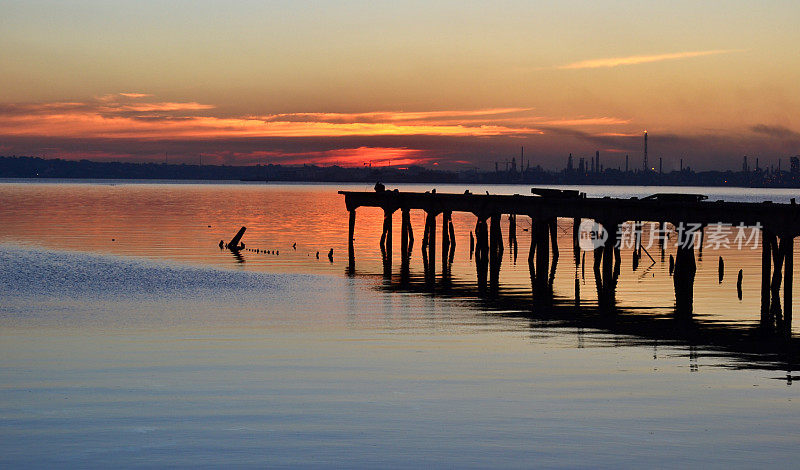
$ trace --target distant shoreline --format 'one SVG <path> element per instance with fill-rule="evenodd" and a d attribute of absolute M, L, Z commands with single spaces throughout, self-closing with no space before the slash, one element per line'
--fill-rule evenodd
<path fill-rule="evenodd" d="M 131 180 L 175 182 L 204 181 L 247 183 L 374 183 L 378 181 L 390 184 L 504 184 L 608 186 L 627 186 L 781 188 L 800 188 L 800 168 L 794 168 L 790 171 L 778 171 L 767 169 L 758 169 L 746 171 L 710 171 L 696 172 L 688 168 L 667 173 L 603 169 L 599 171 L 559 170 L 546 170 L 539 167 L 508 171 L 460 171 L 434 170 L 416 166 L 404 168 L 392 167 L 366 167 L 257 165 L 253 166 L 205 165 L 79 161 L 12 156 L 0 158 L 0 179 L 31 180 Z"/>

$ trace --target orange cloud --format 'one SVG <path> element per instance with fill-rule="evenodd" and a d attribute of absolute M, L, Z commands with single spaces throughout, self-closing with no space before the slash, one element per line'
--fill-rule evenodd
<path fill-rule="evenodd" d="M 199 139 L 272 137 L 412 136 L 494 136 L 542 133 L 538 129 L 522 126 L 511 127 L 491 121 L 493 117 L 528 111 L 530 108 L 509 108 L 457 111 L 344 113 L 304 113 L 238 117 L 198 116 L 196 112 L 214 109 L 216 106 L 194 102 L 162 102 L 141 100 L 148 96 L 137 92 L 103 96 L 89 102 L 14 104 L 0 106 L 0 135 L 13 136 L 35 136 L 114 139 Z M 480 119 L 480 121 L 458 122 L 459 117 L 466 119 Z M 449 118 L 447 122 L 437 122 L 437 119 Z"/>
<path fill-rule="evenodd" d="M 358 113 L 291 113 L 233 117 L 213 115 L 214 105 L 192 102 L 154 101 L 142 93 L 123 93 L 103 96 L 84 102 L 29 103 L 0 105 L 0 136 L 94 139 L 133 139 L 142 141 L 265 138 L 433 136 L 442 137 L 468 137 L 527 136 L 544 134 L 540 126 L 614 126 L 628 124 L 629 120 L 606 116 L 553 119 L 534 115 L 531 108 L 495 108 L 471 110 L 403 111 L 381 111 Z"/>
<path fill-rule="evenodd" d="M 175 102 L 156 102 L 154 103 L 148 103 L 110 106 L 101 109 L 106 112 L 119 111 L 146 112 L 184 111 L 189 110 L 201 110 L 214 109 L 216 106 L 202 104 L 194 102 L 187 102 L 183 103 Z"/>
<path fill-rule="evenodd" d="M 336 122 L 385 122 L 408 121 L 423 121 L 434 120 L 438 122 L 442 120 L 457 120 L 462 121 L 480 119 L 487 119 L 496 120 L 497 116 L 527 112 L 533 108 L 494 108 L 496 109 L 438 111 L 416 112 L 376 112 L 354 113 L 290 113 L 252 117 L 268 121 L 313 121 Z"/>
<path fill-rule="evenodd" d="M 119 93 L 119 96 L 121 96 L 129 98 L 141 98 L 153 96 L 151 94 L 139 93 Z M 109 95 L 112 96 L 114 95 Z"/>
<path fill-rule="evenodd" d="M 626 65 L 634 65 L 638 64 L 681 59 L 705 56 L 731 53 L 745 51 L 743 50 L 708 50 L 706 51 L 698 51 L 682 52 L 652 55 L 640 55 L 623 57 L 594 59 L 580 61 L 556 67 L 558 69 L 576 69 L 599 68 L 608 68 Z"/>
<path fill-rule="evenodd" d="M 55 137 L 162 139 L 209 138 L 288 137 L 396 136 L 428 135 L 435 136 L 490 136 L 541 133 L 538 129 L 522 128 L 512 128 L 494 125 L 485 125 L 470 127 L 459 125 L 400 125 L 388 123 L 352 123 L 344 124 L 321 122 L 267 122 L 255 119 L 203 117 L 169 118 L 149 117 L 108 117 L 97 114 L 75 113 L 55 113 L 48 115 L 0 117 L 0 134 L 10 136 L 37 135 Z"/>

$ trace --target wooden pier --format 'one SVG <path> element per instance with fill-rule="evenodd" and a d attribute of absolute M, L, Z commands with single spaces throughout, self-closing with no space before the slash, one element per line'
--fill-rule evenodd
<path fill-rule="evenodd" d="M 760 228 L 762 245 L 761 316 L 781 315 L 780 286 L 783 281 L 783 324 L 790 328 L 792 315 L 793 240 L 800 232 L 800 208 L 792 198 L 791 204 L 708 201 L 703 195 L 685 194 L 657 194 L 643 198 L 590 198 L 577 191 L 533 188 L 530 195 L 449 194 L 432 191 L 423 193 L 384 190 L 381 184 L 374 192 L 339 191 L 344 197 L 349 216 L 349 270 L 355 271 L 355 255 L 353 240 L 357 208 L 362 207 L 382 208 L 384 212 L 384 221 L 380 244 L 384 258 L 384 267 L 391 272 L 392 216 L 397 210 L 401 210 L 401 272 L 406 272 L 414 239 L 410 219 L 410 210 L 421 210 L 426 213 L 422 252 L 428 277 L 433 280 L 436 252 L 436 217 L 442 213 L 442 265 L 445 272 L 449 268 L 455 241 L 452 212 L 472 213 L 476 216 L 475 237 L 475 253 L 478 288 L 484 290 L 488 277 L 490 290 L 496 288 L 504 246 L 499 219 L 504 215 L 510 215 L 509 248 L 516 249 L 516 216 L 531 217 L 532 233 L 529 261 L 534 297 L 545 303 L 552 297 L 552 283 L 559 254 L 556 239 L 556 223 L 559 218 L 571 219 L 573 226 L 573 255 L 577 266 L 580 262 L 579 227 L 582 220 L 592 220 L 604 227 L 609 235 L 594 251 L 594 272 L 598 290 L 598 303 L 601 309 L 612 309 L 620 264 L 618 225 L 633 220 L 636 239 L 633 258 L 635 266 L 642 255 L 641 232 L 643 222 L 656 222 L 663 230 L 666 222 L 676 226 L 700 225 L 699 237 L 692 234 L 685 240 L 680 240 L 675 257 L 673 277 L 676 313 L 687 316 L 692 313 L 694 277 L 696 272 L 695 246 L 703 235 L 702 227 L 719 224 Z M 664 258 L 664 239 L 660 243 L 662 262 Z M 697 247 L 702 255 L 702 240 Z"/>

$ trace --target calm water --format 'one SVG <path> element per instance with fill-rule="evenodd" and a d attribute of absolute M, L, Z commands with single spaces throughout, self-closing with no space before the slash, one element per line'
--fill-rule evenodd
<path fill-rule="evenodd" d="M 457 242 L 450 289 L 397 289 L 398 265 L 392 278 L 384 278 L 378 243 L 382 213 L 359 208 L 356 235 L 357 275 L 346 277 L 347 213 L 338 189 L 371 190 L 367 185 L 143 184 L 112 182 L 0 183 L 0 464 L 6 466 L 85 466 L 416 467 L 427 465 L 459 467 L 620 467 L 699 465 L 751 467 L 765 463 L 792 465 L 799 453 L 797 394 L 791 357 L 782 353 L 781 340 L 759 334 L 760 250 L 706 250 L 695 283 L 695 317 L 689 323 L 672 320 L 672 281 L 658 254 L 634 271 L 625 251 L 617 298 L 620 313 L 611 319 L 593 314 L 597 299 L 591 269 L 577 273 L 571 255 L 571 223 L 560 222 L 562 254 L 555 281 L 556 311 L 530 311 L 527 263 L 528 223 L 520 216 L 518 262 L 507 249 L 501 272 L 501 300 L 485 301 L 474 296 L 475 268 L 468 251 L 473 216 L 454 214 Z M 789 201 L 792 191 L 680 188 L 709 195 L 711 199 Z M 663 188 L 587 187 L 589 195 L 628 196 L 664 192 Z M 228 240 L 244 224 L 247 248 L 238 258 L 216 246 L 220 239 Z M 410 268 L 416 277 L 423 271 L 419 253 L 424 215 L 411 213 L 417 241 Z M 527 194 L 530 187 L 470 187 L 475 192 Z M 723 283 L 717 281 L 718 256 L 724 256 L 727 268 Z M 735 292 L 738 268 L 744 273 L 742 301 Z M 463 192 L 465 186 L 438 186 L 438 192 Z M 581 306 L 574 310 L 577 275 Z M 429 186 L 402 186 L 406 189 L 427 190 Z"/>

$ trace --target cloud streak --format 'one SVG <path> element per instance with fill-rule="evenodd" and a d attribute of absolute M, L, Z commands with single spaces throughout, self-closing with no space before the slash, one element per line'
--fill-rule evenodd
<path fill-rule="evenodd" d="M 609 116 L 542 116 L 529 107 L 505 107 L 474 109 L 358 112 L 354 113 L 314 112 L 231 115 L 210 104 L 188 101 L 161 100 L 145 93 L 118 93 L 77 101 L 33 103 L 0 103 L 0 140 L 10 148 L 3 152 L 65 158 L 91 158 L 107 160 L 158 161 L 166 151 L 172 157 L 195 163 L 203 153 L 203 161 L 237 164 L 274 162 L 294 164 L 307 163 L 354 165 L 403 165 L 441 163 L 445 165 L 473 165 L 488 158 L 505 158 L 507 148 L 515 154 L 520 145 L 533 146 L 542 151 L 560 137 L 555 129 L 592 130 L 617 133 L 626 131 L 631 120 Z"/>
<path fill-rule="evenodd" d="M 555 67 L 561 70 L 589 69 L 600 68 L 611 68 L 621 66 L 631 65 L 692 58 L 714 55 L 726 54 L 745 51 L 742 49 L 729 49 L 725 50 L 692 51 L 650 55 L 638 55 L 623 57 L 592 59 L 575 62 L 568 64 Z"/>
<path fill-rule="evenodd" d="M 627 120 L 607 116 L 595 117 L 582 116 L 555 120 L 533 114 L 533 108 L 514 107 L 464 110 L 406 111 L 380 111 L 357 113 L 293 113 L 241 116 L 224 116 L 216 112 L 216 106 L 195 102 L 156 101 L 146 94 L 121 93 L 114 95 L 106 95 L 82 102 L 20 103 L 0 104 L 0 136 L 36 136 L 58 138 L 168 140 L 211 139 L 388 136 L 494 137 L 499 136 L 528 136 L 542 133 L 541 126 L 611 126 L 627 124 Z"/>

